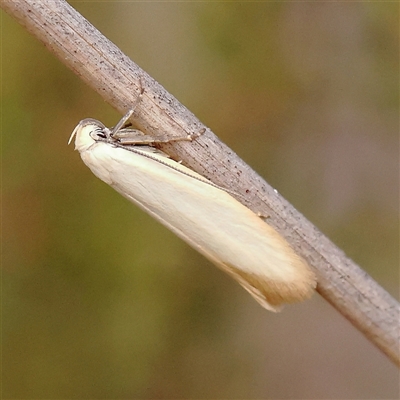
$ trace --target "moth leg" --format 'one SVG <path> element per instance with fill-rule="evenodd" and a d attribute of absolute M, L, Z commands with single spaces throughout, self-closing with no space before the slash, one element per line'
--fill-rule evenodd
<path fill-rule="evenodd" d="M 111 131 L 110 136 L 111 137 L 113 138 L 116 133 L 122 129 L 129 119 L 133 114 L 137 106 L 141 100 L 144 92 L 144 88 L 140 79 L 140 85 L 141 87 L 140 92 L 133 105 L 121 119 L 117 124 Z"/>
<path fill-rule="evenodd" d="M 204 134 L 206 130 L 206 128 L 202 128 L 199 132 L 195 133 L 188 134 L 188 135 L 180 137 L 173 137 L 168 139 L 167 142 L 184 141 L 192 141 L 196 139 Z"/>
<path fill-rule="evenodd" d="M 155 140 L 156 139 L 154 143 L 165 143 L 181 141 L 192 141 L 196 139 L 205 133 L 206 129 L 202 128 L 199 132 L 195 133 L 191 133 L 184 136 L 176 137 L 167 137 L 167 135 L 164 135 L 154 136 Z"/>
<path fill-rule="evenodd" d="M 168 140 L 162 140 L 166 138 L 161 136 L 161 141 L 159 140 L 160 138 L 156 136 L 146 135 L 142 131 L 135 129 L 127 129 L 125 128 L 120 130 L 113 135 L 113 139 L 119 143 L 123 145 L 151 145 L 157 143 L 164 142 L 168 142 Z"/>
<path fill-rule="evenodd" d="M 140 92 L 133 105 L 121 119 L 116 126 L 110 129 L 110 133 L 107 134 L 107 138 L 114 140 L 123 145 L 137 145 L 144 144 L 151 145 L 181 141 L 192 141 L 205 133 L 206 129 L 202 128 L 198 133 L 193 133 L 178 137 L 169 137 L 166 135 L 161 135 L 153 136 L 147 135 L 136 129 L 127 128 L 133 125 L 128 120 L 133 114 L 137 106 L 143 97 L 144 89 L 141 78 L 140 80 Z"/>
<path fill-rule="evenodd" d="M 146 144 L 153 144 L 168 143 L 180 141 L 192 141 L 203 134 L 206 131 L 203 129 L 198 133 L 189 134 L 184 136 L 176 137 L 168 137 L 168 135 L 159 135 L 155 136 L 147 135 L 140 131 L 135 129 L 121 129 L 115 133 L 112 137 L 117 140 L 121 144 L 125 145 Z"/>

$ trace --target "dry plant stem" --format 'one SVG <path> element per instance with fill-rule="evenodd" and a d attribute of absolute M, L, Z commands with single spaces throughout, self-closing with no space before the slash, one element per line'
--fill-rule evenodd
<path fill-rule="evenodd" d="M 394 362 L 399 365 L 399 324 L 400 310 L 399 303 L 322 234 L 224 144 L 207 128 L 207 132 L 191 143 L 178 142 L 162 146 L 163 150 L 197 172 L 207 177 L 216 184 L 230 189 L 245 197 L 237 199 L 254 211 L 269 216 L 268 222 L 286 238 L 298 254 L 305 258 L 315 271 L 318 278 L 318 292 L 379 348 Z M 194 115 L 183 106 L 159 84 L 135 64 L 64 0 L 2 0 L 1 6 L 30 32 L 44 43 L 46 47 L 113 106 L 123 114 L 133 105 L 140 91 L 140 78 L 146 91 L 134 115 L 135 125 L 148 134 L 164 133 L 173 136 L 181 136 L 198 133 L 205 127 Z"/>

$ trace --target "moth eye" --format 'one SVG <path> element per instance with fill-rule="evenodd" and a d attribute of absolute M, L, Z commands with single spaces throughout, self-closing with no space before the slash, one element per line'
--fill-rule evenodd
<path fill-rule="evenodd" d="M 107 139 L 107 136 L 103 129 L 100 127 L 96 127 L 91 131 L 90 135 L 94 140 L 101 139 Z"/>

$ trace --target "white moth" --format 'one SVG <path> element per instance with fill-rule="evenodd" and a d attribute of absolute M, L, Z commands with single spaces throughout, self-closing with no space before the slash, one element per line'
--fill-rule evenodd
<path fill-rule="evenodd" d="M 311 296 L 316 285 L 316 279 L 310 268 L 292 249 L 282 236 L 249 209 L 240 203 L 226 191 L 195 172 L 172 160 L 164 153 L 154 147 L 155 142 L 169 142 L 165 137 L 157 138 L 148 136 L 137 130 L 122 128 L 133 112 L 133 108 L 123 118 L 112 131 L 95 119 L 84 119 L 76 126 L 68 142 L 70 143 L 75 135 L 75 149 L 79 151 L 82 159 L 95 175 L 125 197 L 148 213 L 237 281 L 265 308 L 272 311 L 279 311 L 282 304 L 298 302 Z M 193 140 L 190 136 L 179 140 Z"/>

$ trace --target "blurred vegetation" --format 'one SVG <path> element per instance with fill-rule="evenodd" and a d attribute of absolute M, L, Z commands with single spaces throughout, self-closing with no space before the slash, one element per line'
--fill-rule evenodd
<path fill-rule="evenodd" d="M 2 75 L 1 116 L 3 176 L 2 251 L 2 398 L 13 399 L 252 398 L 399 398 L 397 369 L 358 332 L 318 296 L 300 305 L 288 307 L 278 316 L 262 310 L 241 288 L 158 224 L 93 176 L 66 141 L 79 119 L 94 117 L 111 126 L 121 117 L 5 13 L 1 14 Z M 399 89 L 399 3 L 368 2 L 160 3 L 70 1 L 73 6 L 192 111 L 319 228 L 397 298 L 399 279 L 398 179 Z"/>

